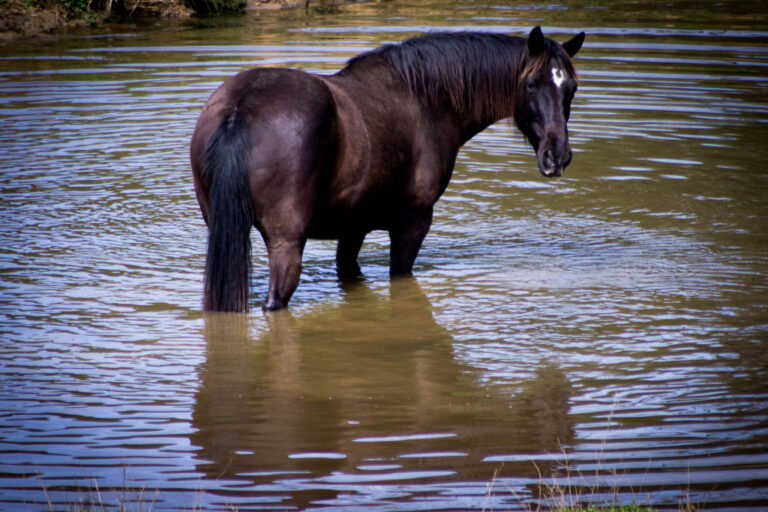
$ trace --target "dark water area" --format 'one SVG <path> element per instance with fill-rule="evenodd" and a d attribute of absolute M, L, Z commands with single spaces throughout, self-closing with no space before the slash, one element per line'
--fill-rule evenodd
<path fill-rule="evenodd" d="M 297 10 L 151 26 L 118 25 L 0 47 L 0 510 L 68 510 L 81 502 L 138 510 L 523 510 L 537 505 L 542 487 L 558 483 L 573 500 L 633 502 L 675 511 L 682 499 L 711 510 L 765 510 L 768 506 L 768 219 L 768 8 L 761 2 L 577 3 L 397 2 L 347 5 L 331 11 Z M 569 125 L 574 161 L 562 178 L 548 181 L 538 174 L 532 150 L 510 122 L 496 124 L 465 145 L 410 279 L 389 281 L 387 234 L 369 234 L 360 257 L 365 280 L 341 286 L 336 279 L 333 242 L 309 241 L 302 280 L 289 311 L 264 315 L 259 308 L 266 292 L 266 254 L 255 234 L 252 312 L 246 315 L 202 315 L 201 298 L 206 230 L 194 197 L 187 147 L 197 116 L 210 93 L 227 77 L 253 66 L 297 67 L 315 73 L 333 73 L 358 52 L 431 30 L 481 30 L 526 35 L 535 24 L 561 42 L 584 30 L 588 38 L 576 61 L 580 82 Z"/>

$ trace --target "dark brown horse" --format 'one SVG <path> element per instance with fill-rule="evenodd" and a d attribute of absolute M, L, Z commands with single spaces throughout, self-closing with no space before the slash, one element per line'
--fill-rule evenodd
<path fill-rule="evenodd" d="M 539 172 L 547 177 L 560 176 L 572 159 L 566 124 L 577 84 L 571 59 L 583 44 L 584 32 L 562 45 L 544 36 L 538 26 L 526 38 L 486 33 L 435 33 L 384 46 L 355 57 L 334 76 L 319 76 L 295 70 L 259 68 L 241 72 L 221 85 L 206 103 L 193 134 L 190 152 L 197 198 L 209 230 L 203 309 L 247 312 L 250 271 L 250 230 L 255 225 L 266 244 L 269 263 L 269 288 L 264 310 L 285 308 L 299 282 L 303 249 L 308 238 L 338 239 L 337 270 L 341 278 L 360 274 L 357 257 L 366 234 L 373 230 L 388 230 L 390 238 L 390 275 L 408 274 L 431 224 L 433 208 L 449 182 L 460 146 L 497 120 L 513 117 L 537 154 Z"/>

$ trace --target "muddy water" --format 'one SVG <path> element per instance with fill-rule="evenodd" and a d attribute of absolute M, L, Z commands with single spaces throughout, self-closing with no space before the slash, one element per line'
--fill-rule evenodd
<path fill-rule="evenodd" d="M 3 46 L 0 64 L 0 510 L 67 509 L 81 502 L 140 509 L 518 510 L 537 503 L 540 483 L 568 485 L 584 500 L 615 500 L 675 508 L 681 498 L 715 509 L 761 509 L 768 501 L 768 187 L 764 155 L 768 132 L 768 23 L 761 3 L 728 2 L 705 9 L 682 2 L 659 9 L 652 4 L 540 4 L 393 2 L 306 14 L 300 10 L 241 19 L 139 28 L 129 25 Z M 561 180 L 547 181 L 537 175 L 533 154 L 508 122 L 494 126 L 466 145 L 410 280 L 388 280 L 386 235 L 370 234 L 360 258 L 366 280 L 341 287 L 335 278 L 333 243 L 309 242 L 302 281 L 289 312 L 266 316 L 258 309 L 266 290 L 264 249 L 255 238 L 253 313 L 203 316 L 200 307 L 206 230 L 194 201 L 186 148 L 197 114 L 208 95 L 224 78 L 253 65 L 289 66 L 329 74 L 360 51 L 428 29 L 477 29 L 522 34 L 537 23 L 560 41 L 586 29 L 588 42 L 577 60 L 581 81 L 570 126 L 575 161 Z"/>

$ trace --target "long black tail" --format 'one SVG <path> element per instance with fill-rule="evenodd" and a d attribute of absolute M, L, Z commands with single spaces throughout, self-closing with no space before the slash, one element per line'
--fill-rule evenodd
<path fill-rule="evenodd" d="M 251 272 L 251 253 L 250 233 L 253 222 L 253 207 L 250 196 L 248 171 L 249 133 L 246 121 L 236 110 L 225 118 L 213 134 L 207 144 L 203 174 L 210 185 L 208 199 L 208 224 L 209 230 L 207 259 L 206 263 L 203 308 L 207 311 L 222 311 L 243 312 L 248 310 L 249 285 Z"/>

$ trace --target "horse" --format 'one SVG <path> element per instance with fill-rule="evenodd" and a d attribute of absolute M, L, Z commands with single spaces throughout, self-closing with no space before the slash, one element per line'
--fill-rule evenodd
<path fill-rule="evenodd" d="M 538 25 L 525 37 L 479 32 L 436 32 L 385 45 L 351 58 L 343 69 L 332 75 L 310 74 L 296 69 L 259 68 L 242 71 L 224 82 L 209 98 L 199 117 L 189 147 L 196 196 L 208 231 L 203 303 L 204 311 L 248 312 L 249 287 L 252 268 L 250 232 L 255 226 L 266 245 L 269 271 L 268 293 L 262 308 L 268 312 L 286 307 L 299 283 L 304 246 L 308 239 L 337 239 L 336 264 L 338 277 L 343 280 L 361 275 L 357 259 L 366 234 L 374 230 L 387 230 L 390 238 L 390 276 L 410 274 L 423 241 L 431 226 L 434 206 L 447 187 L 460 146 L 493 123 L 511 116 L 536 153 L 539 173 L 548 178 L 560 176 L 572 160 L 567 128 L 571 103 L 578 85 L 572 58 L 583 45 L 584 32 L 561 44 L 544 36 Z"/>

